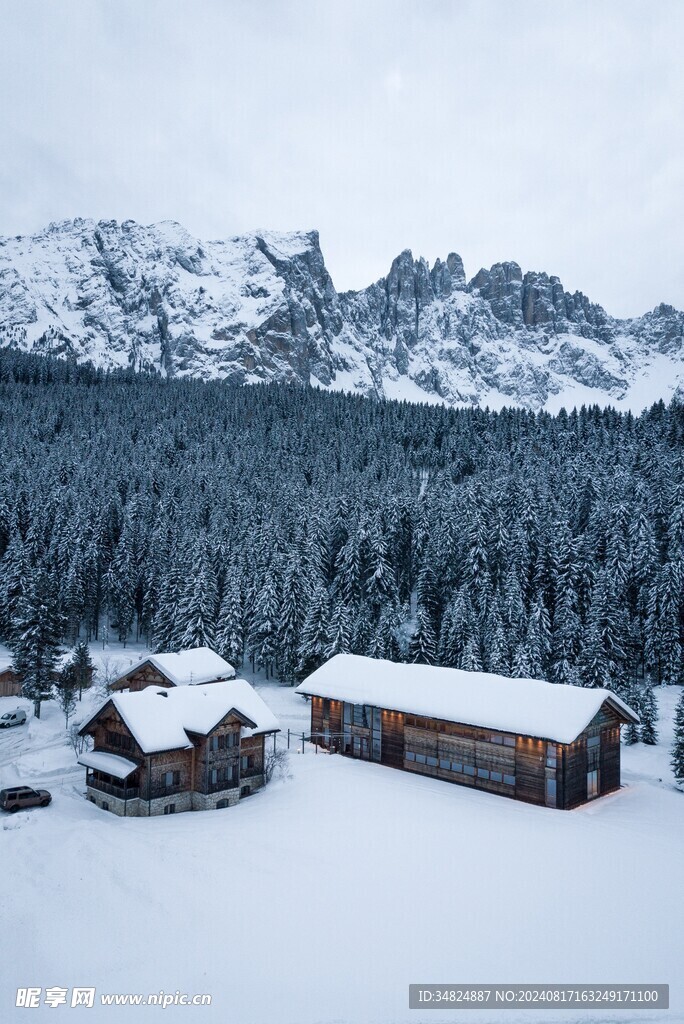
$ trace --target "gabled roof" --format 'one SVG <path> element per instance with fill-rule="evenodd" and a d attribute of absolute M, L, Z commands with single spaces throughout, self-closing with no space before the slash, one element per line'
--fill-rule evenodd
<path fill-rule="evenodd" d="M 114 685 L 119 683 L 148 663 L 152 665 L 175 686 L 200 685 L 217 680 L 229 679 L 235 677 L 235 669 L 219 655 L 206 646 L 184 650 L 176 653 L 162 653 L 149 655 L 141 659 L 119 676 Z"/>
<path fill-rule="evenodd" d="M 228 715 L 233 713 L 244 723 L 241 733 L 243 737 L 259 733 L 279 731 L 278 721 L 250 684 L 244 678 L 192 687 L 168 688 L 149 686 L 140 691 L 113 694 L 79 730 L 84 734 L 110 703 L 116 710 L 145 754 L 174 749 L 190 749 L 193 745 L 189 734 L 207 735 Z"/>
<path fill-rule="evenodd" d="M 397 663 L 348 654 L 338 654 L 315 671 L 295 689 L 297 693 L 375 706 L 383 709 L 570 744 L 586 728 L 606 702 L 624 722 L 639 722 L 637 714 L 611 691 L 550 683 L 542 680 L 511 678 L 490 674 L 423 665 Z"/>

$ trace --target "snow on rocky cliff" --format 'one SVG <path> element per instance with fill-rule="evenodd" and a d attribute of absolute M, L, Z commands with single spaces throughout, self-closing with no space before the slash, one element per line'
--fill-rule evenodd
<path fill-rule="evenodd" d="M 431 267 L 405 250 L 393 261 L 388 276 L 360 291 L 338 294 L 326 269 L 317 232 L 255 233 L 222 241 L 200 242 L 173 221 L 149 226 L 79 219 L 53 224 L 34 236 L 0 239 L 0 343 L 35 352 L 70 356 L 108 368 L 130 366 L 171 376 L 226 378 L 240 382 L 291 381 L 382 396 L 461 405 L 518 406 L 550 410 L 593 402 L 637 410 L 684 389 L 684 314 L 664 304 L 636 320 L 616 320 L 580 293 L 568 294 L 557 277 L 522 270 L 515 262 L 497 264 L 467 282 L 461 258 L 454 253 Z"/>

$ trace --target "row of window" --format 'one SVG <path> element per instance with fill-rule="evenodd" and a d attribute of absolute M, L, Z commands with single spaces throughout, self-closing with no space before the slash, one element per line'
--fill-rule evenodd
<path fill-rule="evenodd" d="M 209 747 L 210 751 L 215 751 L 225 749 L 230 749 L 239 746 L 240 742 L 240 733 L 237 731 L 232 731 L 227 733 L 223 733 L 211 736 L 209 742 Z"/>
<path fill-rule="evenodd" d="M 515 747 L 516 743 L 515 737 L 498 734 L 492 734 L 489 738 L 489 742 L 500 745 Z"/>
<path fill-rule="evenodd" d="M 107 745 L 120 749 L 131 751 L 134 749 L 134 741 L 131 736 L 118 732 L 107 730 L 106 733 L 106 741 Z"/>
<path fill-rule="evenodd" d="M 469 776 L 513 786 L 515 785 L 515 775 L 506 774 L 499 771 L 480 768 L 470 765 L 452 761 L 411 751 L 406 751 L 405 756 L 407 761 L 434 767 L 438 767 L 443 770 L 451 771 Z"/>

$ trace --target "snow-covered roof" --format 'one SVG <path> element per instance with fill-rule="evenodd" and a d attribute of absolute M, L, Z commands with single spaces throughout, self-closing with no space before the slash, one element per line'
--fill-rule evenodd
<path fill-rule="evenodd" d="M 113 704 L 143 752 L 150 753 L 174 749 L 190 749 L 193 745 L 188 733 L 207 735 L 229 712 L 234 711 L 245 720 L 242 730 L 242 736 L 279 730 L 279 722 L 246 679 L 233 679 L 227 681 L 189 687 L 171 688 L 149 686 L 139 691 L 113 694 L 81 728 L 83 733 L 109 702 Z"/>
<path fill-rule="evenodd" d="M 315 671 L 296 688 L 297 693 L 334 699 L 510 733 L 551 740 L 560 743 L 571 743 L 585 729 L 607 700 L 625 720 L 639 722 L 638 716 L 613 693 L 605 689 L 591 689 L 568 685 L 554 684 L 541 680 L 514 678 L 424 665 L 396 663 L 348 654 L 338 654 Z"/>
<path fill-rule="evenodd" d="M 235 669 L 222 657 L 207 647 L 198 647 L 174 653 L 151 654 L 141 659 L 130 667 L 119 677 L 114 685 L 119 684 L 131 674 L 147 663 L 151 664 L 169 680 L 174 686 L 199 685 L 217 680 L 229 679 L 235 677 Z"/>
<path fill-rule="evenodd" d="M 103 752 L 87 752 L 79 756 L 78 760 L 78 764 L 100 771 L 120 779 L 125 779 L 139 766 L 135 763 L 118 755 Z"/>

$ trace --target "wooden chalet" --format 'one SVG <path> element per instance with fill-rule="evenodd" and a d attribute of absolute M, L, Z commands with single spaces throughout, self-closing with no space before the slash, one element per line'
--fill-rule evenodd
<path fill-rule="evenodd" d="M 265 785 L 265 739 L 279 729 L 277 720 L 247 680 L 236 679 L 204 685 L 177 687 L 148 686 L 140 691 L 113 694 L 81 728 L 79 734 L 93 736 L 94 749 L 79 756 L 78 763 L 86 767 L 87 798 L 102 808 L 124 816 L 143 816 L 229 807 Z"/>
<path fill-rule="evenodd" d="M 610 691 L 555 684 L 539 680 L 518 679 L 430 666 L 401 664 L 341 653 L 312 673 L 295 691 L 311 699 L 311 739 L 332 751 L 549 807 L 569 809 L 620 788 L 620 725 L 640 721 L 634 711 Z"/>
<path fill-rule="evenodd" d="M 134 664 L 122 674 L 111 685 L 109 689 L 119 691 L 138 691 L 152 685 L 160 687 L 171 687 L 206 684 L 223 681 L 235 678 L 235 668 L 208 647 L 200 647 L 185 650 L 175 653 L 163 653 L 149 655 Z"/>
<path fill-rule="evenodd" d="M 0 666 L 0 697 L 12 697 L 21 696 L 22 690 L 22 686 L 19 678 L 11 663 L 10 665 Z"/>

